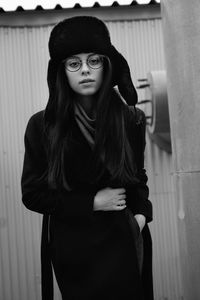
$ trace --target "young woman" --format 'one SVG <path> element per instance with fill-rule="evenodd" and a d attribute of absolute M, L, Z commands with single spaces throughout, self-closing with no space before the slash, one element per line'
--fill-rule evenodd
<path fill-rule="evenodd" d="M 43 214 L 42 243 L 42 290 L 43 300 L 53 300 L 52 281 L 52 264 L 63 300 L 72 300 L 85 299 L 89 300 L 134 299 L 153 299 L 151 260 L 151 239 L 147 223 L 152 220 L 152 207 L 148 197 L 147 177 L 144 166 L 145 128 L 145 115 L 135 105 L 137 101 L 137 95 L 131 80 L 129 67 L 125 59 L 112 45 L 107 27 L 101 20 L 93 17 L 80 16 L 67 19 L 57 24 L 51 32 L 49 43 L 50 58 L 48 70 L 49 99 L 46 109 L 32 116 L 28 124 L 25 135 L 25 154 L 22 181 L 23 202 L 28 209 Z M 118 86 L 120 93 L 112 87 Z"/>

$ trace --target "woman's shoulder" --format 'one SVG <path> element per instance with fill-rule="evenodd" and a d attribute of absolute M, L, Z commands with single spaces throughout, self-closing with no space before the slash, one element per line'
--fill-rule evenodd
<path fill-rule="evenodd" d="M 39 111 L 35 113 L 30 117 L 29 122 L 30 123 L 35 123 L 33 124 L 38 123 L 36 124 L 43 122 L 44 116 L 44 112 L 46 111 L 42 110 L 40 111 Z"/>
<path fill-rule="evenodd" d="M 113 96 L 116 98 L 118 98 L 119 102 L 124 113 L 125 117 L 126 120 L 131 121 L 132 124 L 139 125 L 145 125 L 146 123 L 146 119 L 145 114 L 142 110 L 137 107 L 131 106 L 129 106 L 116 88 L 113 88 Z"/>
<path fill-rule="evenodd" d="M 133 106 L 129 106 L 129 109 L 132 114 L 134 114 L 136 122 L 136 125 L 144 125 L 146 122 L 146 117 L 144 111 L 142 110 L 137 107 L 136 108 Z"/>
<path fill-rule="evenodd" d="M 30 134 L 41 134 L 43 131 L 44 115 L 44 110 L 37 112 L 32 115 L 29 120 L 27 125 L 26 132 Z"/>
<path fill-rule="evenodd" d="M 131 124 L 136 126 L 137 127 L 142 127 L 146 125 L 146 117 L 144 111 L 136 107 L 132 106 L 130 106 L 126 105 L 125 111 L 126 117 Z"/>
<path fill-rule="evenodd" d="M 29 126 L 37 126 L 37 127 L 42 125 L 43 124 L 44 116 L 44 110 L 37 112 L 32 115 L 29 120 L 28 123 Z"/>

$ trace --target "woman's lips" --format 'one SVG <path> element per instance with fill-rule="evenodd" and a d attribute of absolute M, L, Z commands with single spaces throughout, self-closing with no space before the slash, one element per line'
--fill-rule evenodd
<path fill-rule="evenodd" d="M 90 83 L 95 81 L 91 79 L 85 79 L 81 81 L 80 80 L 79 84 Z"/>

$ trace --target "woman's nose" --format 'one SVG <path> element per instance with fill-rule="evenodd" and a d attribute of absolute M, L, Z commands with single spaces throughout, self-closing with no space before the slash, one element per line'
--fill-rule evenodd
<path fill-rule="evenodd" d="M 88 62 L 82 62 L 81 71 L 83 73 L 90 73 L 90 69 L 87 63 Z"/>

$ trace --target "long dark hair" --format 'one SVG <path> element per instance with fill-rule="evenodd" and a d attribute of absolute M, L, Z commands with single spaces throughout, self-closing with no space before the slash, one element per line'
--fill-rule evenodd
<path fill-rule="evenodd" d="M 117 182 L 122 185 L 132 183 L 137 181 L 136 176 L 137 171 L 134 152 L 130 144 L 129 127 L 130 125 L 127 116 L 128 107 L 123 102 L 119 95 L 112 87 L 112 67 L 109 59 L 104 59 L 104 79 L 101 87 L 97 95 L 96 123 L 95 132 L 95 145 L 94 152 L 97 165 L 100 159 L 109 170 L 111 174 L 113 181 Z M 61 63 L 58 68 L 55 89 L 54 93 L 50 93 L 49 100 L 45 112 L 45 129 L 48 139 L 48 182 L 50 187 L 61 187 L 70 188 L 67 183 L 65 177 L 65 173 L 63 169 L 64 161 L 64 156 L 67 150 L 66 143 L 70 148 L 70 143 L 66 142 L 70 139 L 72 131 L 72 126 L 74 118 L 73 105 L 73 93 L 70 87 L 65 73 L 63 64 Z M 134 118 L 133 113 L 131 118 Z"/>

